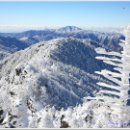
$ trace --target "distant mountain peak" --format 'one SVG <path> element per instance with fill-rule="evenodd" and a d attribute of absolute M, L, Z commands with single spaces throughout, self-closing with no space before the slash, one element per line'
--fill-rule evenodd
<path fill-rule="evenodd" d="M 78 27 L 74 26 L 66 26 L 61 28 L 60 28 L 56 31 L 59 32 L 68 32 L 81 31 L 82 29 Z"/>

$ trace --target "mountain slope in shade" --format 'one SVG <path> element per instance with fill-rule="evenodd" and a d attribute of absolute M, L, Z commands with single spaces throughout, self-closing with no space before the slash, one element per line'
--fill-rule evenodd
<path fill-rule="evenodd" d="M 17 38 L 5 37 L 0 36 L 0 60 L 4 59 L 6 57 L 12 53 L 13 53 L 20 50 L 24 49 L 29 46 L 26 45 L 26 43 L 16 39 Z"/>
<path fill-rule="evenodd" d="M 23 42 L 22 42 L 15 38 L 9 37 L 4 37 L 0 36 L 0 46 L 3 46 L 4 49 L 10 51 L 10 52 L 14 52 L 22 49 L 24 49 L 28 46 Z"/>

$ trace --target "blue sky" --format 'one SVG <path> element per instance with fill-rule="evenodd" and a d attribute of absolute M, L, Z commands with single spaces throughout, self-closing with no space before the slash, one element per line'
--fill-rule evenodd
<path fill-rule="evenodd" d="M 17 27 L 22 27 L 24 28 L 28 26 L 33 27 L 33 26 L 37 27 L 58 27 L 70 25 L 73 25 L 81 27 L 122 27 L 127 26 L 130 22 L 130 2 L 0 2 L 0 25 L 1 29 L 6 29 L 10 27 L 10 26 Z"/>

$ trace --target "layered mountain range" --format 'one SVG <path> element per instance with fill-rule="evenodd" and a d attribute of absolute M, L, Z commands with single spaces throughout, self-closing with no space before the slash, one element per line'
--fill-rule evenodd
<path fill-rule="evenodd" d="M 98 81 L 110 82 L 100 76 L 93 73 L 98 70 L 99 71 L 102 69 L 112 69 L 112 66 L 106 64 L 101 61 L 99 61 L 95 58 L 97 54 L 95 48 L 99 47 L 103 47 L 108 51 L 117 51 L 119 52 L 123 49 L 119 45 L 120 40 L 125 38 L 123 34 L 117 33 L 109 33 L 89 31 L 81 29 L 77 27 L 72 26 L 68 26 L 63 28 L 57 29 L 50 29 L 39 31 L 28 31 L 21 33 L 5 33 L 1 33 L 0 40 L 0 51 L 2 55 L 0 63 L 0 108 L 5 111 L 9 111 L 13 114 L 17 114 L 18 117 L 20 117 L 22 113 L 26 114 L 28 109 L 28 101 L 32 101 L 36 112 L 47 106 L 53 107 L 53 106 L 57 109 L 72 107 L 76 106 L 78 104 L 82 104 L 83 98 L 89 96 L 93 96 L 99 91 L 100 87 L 95 83 Z M 26 120 L 24 117 L 20 120 Z"/>
<path fill-rule="evenodd" d="M 21 44 L 23 43 L 16 42 L 19 43 L 19 46 L 25 46 L 22 44 L 26 44 L 26 46 L 28 46 L 42 41 L 46 41 L 57 38 L 66 38 L 71 37 L 83 39 L 89 39 L 94 41 L 95 42 L 96 42 L 105 48 L 110 49 L 108 50 L 113 49 L 118 51 L 120 50 L 120 46 L 118 44 L 120 39 L 124 39 L 124 38 L 123 34 L 119 33 L 112 33 L 92 31 L 88 30 L 84 30 L 74 26 L 69 26 L 65 27 L 57 29 L 53 29 L 37 30 L 33 30 L 27 31 L 20 33 L 0 33 L 0 36 L 2 36 L 10 38 L 17 38 L 16 39 L 21 41 L 25 43 Z M 13 41 L 10 41 L 10 45 L 11 43 Z M 13 42 L 12 45 L 14 44 Z M 0 43 L 1 45 L 1 41 Z"/>

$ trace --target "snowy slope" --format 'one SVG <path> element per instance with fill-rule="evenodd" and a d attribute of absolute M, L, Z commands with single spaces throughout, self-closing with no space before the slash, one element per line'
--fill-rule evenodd
<path fill-rule="evenodd" d="M 0 65 L 0 76 L 1 80 L 0 81 L 1 91 L 5 91 L 2 89 L 8 89 L 8 91 L 12 91 L 19 94 L 19 98 L 23 98 L 20 93 L 23 91 L 24 95 L 29 96 L 29 93 L 34 96 L 35 96 L 35 100 L 41 100 L 44 107 L 47 104 L 54 105 L 60 107 L 66 107 L 70 105 L 72 106 L 82 102 L 82 97 L 89 95 L 93 95 L 95 89 L 97 91 L 95 84 L 97 77 L 91 74 L 95 69 L 100 69 L 100 67 L 103 67 L 103 63 L 99 62 L 92 67 L 91 68 L 92 61 L 94 65 L 95 60 L 93 55 L 95 54 L 93 45 L 91 45 L 89 41 L 83 41 L 76 39 L 58 39 L 50 41 L 43 43 L 37 44 L 31 47 L 13 54 L 2 62 Z M 18 93 L 18 90 L 22 90 L 20 91 Z"/>
<path fill-rule="evenodd" d="M 0 109 L 5 113 L 2 117 L 6 118 L 7 113 L 13 115 L 17 115 L 15 119 L 20 122 L 21 126 L 19 126 L 18 122 L 14 125 L 13 120 L 9 121 L 10 123 L 8 127 L 12 127 L 13 126 L 17 127 L 29 127 L 29 119 L 28 111 L 37 112 L 41 111 L 44 108 L 48 106 L 53 107 L 53 106 L 57 109 L 66 108 L 71 107 L 83 102 L 83 97 L 88 96 L 93 96 L 99 89 L 96 84 L 97 80 L 101 78 L 93 74 L 94 69 L 100 69 L 100 67 L 103 67 L 103 63 L 99 62 L 95 64 L 96 60 L 94 57 L 95 53 L 94 49 L 97 45 L 89 40 L 85 40 L 70 38 L 59 38 L 57 39 L 51 40 L 47 42 L 42 42 L 34 45 L 24 50 L 19 51 L 9 56 L 3 60 L 0 64 Z M 33 103 L 33 106 L 30 108 L 29 102 Z M 90 65 L 93 64 L 93 66 Z"/>
<path fill-rule="evenodd" d="M 0 48 L 0 60 L 2 60 L 6 57 L 10 55 L 10 52 L 7 51 Z"/>
<path fill-rule="evenodd" d="M 90 41 L 70 38 L 67 39 L 61 38 L 59 39 L 55 39 L 47 42 L 43 42 L 30 47 L 24 50 L 15 53 L 11 55 L 4 60 L 0 64 L 0 94 L 1 92 L 0 99 L 0 107 L 4 110 L 10 110 L 14 114 L 20 114 L 19 111 L 20 111 L 26 114 L 28 107 L 26 103 L 31 100 L 36 103 L 35 109 L 38 110 L 47 106 L 55 106 L 57 109 L 62 107 L 66 108 L 69 106 L 74 106 L 79 103 L 82 103 L 82 99 L 86 96 L 93 95 L 98 89 L 95 82 L 99 77 L 92 74 L 88 73 L 90 68 L 89 64 L 90 64 L 91 55 L 93 55 L 94 51 L 94 45 L 91 44 Z M 97 66 L 101 66 L 98 63 Z M 95 60 L 94 58 L 91 60 Z"/>

